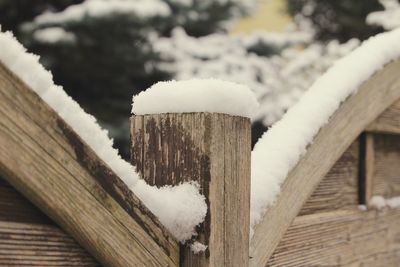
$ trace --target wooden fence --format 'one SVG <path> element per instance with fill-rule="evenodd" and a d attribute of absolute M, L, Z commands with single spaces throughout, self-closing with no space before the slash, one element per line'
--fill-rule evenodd
<path fill-rule="evenodd" d="M 390 63 L 374 75 L 340 106 L 328 123 L 320 131 L 312 144 L 287 178 L 275 205 L 269 209 L 255 229 L 254 237 L 249 243 L 250 149 L 250 121 L 244 118 L 220 114 L 200 113 L 135 116 L 131 118 L 132 150 L 132 162 L 147 182 L 156 186 L 177 184 L 183 181 L 198 181 L 209 208 L 205 222 L 198 227 L 198 239 L 209 247 L 204 253 L 194 254 L 184 245 L 180 245 L 141 202 L 110 169 L 55 112 L 6 67 L 0 64 L 0 177 L 0 202 L 0 265 L 22 265 L 94 266 L 98 264 L 109 266 L 329 266 L 358 264 L 386 266 L 396 266 L 400 261 L 400 210 L 390 209 L 360 211 L 358 205 L 367 202 L 373 194 L 391 198 L 400 194 L 400 61 Z"/>

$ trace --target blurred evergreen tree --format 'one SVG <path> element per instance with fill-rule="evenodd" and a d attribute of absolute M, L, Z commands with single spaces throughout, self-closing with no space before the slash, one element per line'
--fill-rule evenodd
<path fill-rule="evenodd" d="M 337 0 L 333 1 L 329 0 L 286 0 L 288 4 L 288 10 L 291 15 L 299 15 L 304 17 L 310 19 L 316 31 L 316 38 L 324 41 L 334 39 L 344 42 L 352 38 L 356 38 L 363 40 L 382 31 L 382 28 L 373 26 L 366 24 L 366 16 L 373 11 L 382 10 L 383 8 L 378 0 Z"/>
<path fill-rule="evenodd" d="M 249 13 L 251 6 L 240 0 L 86 0 L 0 0 L 0 22 L 3 30 L 11 30 L 22 43 L 32 52 L 41 56 L 41 61 L 53 74 L 56 84 L 63 85 L 68 94 L 78 101 L 85 110 L 95 116 L 101 124 L 109 129 L 123 155 L 127 156 L 129 152 L 128 122 L 133 94 L 137 94 L 155 82 L 172 78 L 173 73 L 167 70 L 158 68 L 161 58 L 152 48 L 152 36 L 168 36 L 175 27 L 183 27 L 191 36 L 200 36 L 225 31 L 231 19 Z M 125 10 L 117 5 L 124 3 L 136 5 L 137 10 Z M 109 5 L 105 12 L 101 8 Z"/>
<path fill-rule="evenodd" d="M 36 1 L 28 0 L 0 0 L 0 23 L 3 29 L 12 31 L 16 36 L 19 32 L 19 27 L 22 23 L 30 21 L 35 17 L 40 14 L 46 11 L 59 11 L 64 9 L 68 6 L 72 4 L 78 4 L 84 1 L 82 0 L 34 0 Z"/>

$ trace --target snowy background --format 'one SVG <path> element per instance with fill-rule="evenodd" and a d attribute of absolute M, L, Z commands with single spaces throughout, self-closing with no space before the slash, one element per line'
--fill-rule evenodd
<path fill-rule="evenodd" d="M 95 116 L 102 126 L 108 129 L 117 147 L 125 158 L 129 158 L 129 134 L 128 127 L 132 96 L 144 90 L 154 83 L 165 79 L 215 78 L 244 83 L 255 93 L 260 105 L 253 118 L 253 142 L 291 107 L 319 76 L 331 66 L 333 62 L 347 54 L 358 46 L 361 41 L 377 33 L 399 27 L 400 7 L 398 0 L 319 1 L 309 0 L 200 0 L 62 0 L 56 1 L 0 0 L 0 22 L 3 30 L 11 30 L 20 42 L 32 52 L 41 56 L 40 62 L 53 73 L 56 84 L 60 84 L 89 113 Z M 272 30 L 262 26 L 264 21 L 272 25 L 279 24 L 278 16 L 285 16 L 289 22 Z M 260 22 L 241 32 L 241 22 L 255 18 Z M 280 2 L 280 8 L 263 15 L 263 10 L 273 2 Z"/>

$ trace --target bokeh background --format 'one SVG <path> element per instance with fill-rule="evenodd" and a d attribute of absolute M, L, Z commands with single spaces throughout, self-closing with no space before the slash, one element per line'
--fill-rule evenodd
<path fill-rule="evenodd" d="M 144 90 L 157 81 L 173 79 L 207 78 L 211 77 L 244 83 L 254 91 L 261 105 L 253 120 L 253 143 L 271 125 L 280 118 L 290 106 L 294 104 L 315 80 L 339 58 L 344 56 L 358 46 L 360 42 L 377 33 L 397 27 L 396 20 L 400 15 L 399 0 L 190 0 L 0 0 L 0 22 L 3 31 L 10 30 L 31 52 L 40 55 L 42 64 L 52 72 L 56 83 L 60 85 L 89 113 L 95 116 L 101 125 L 107 129 L 124 158 L 129 156 L 129 118 L 131 114 L 132 96 Z"/>

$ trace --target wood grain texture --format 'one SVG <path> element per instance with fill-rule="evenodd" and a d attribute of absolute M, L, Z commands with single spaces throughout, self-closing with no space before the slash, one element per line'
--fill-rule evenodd
<path fill-rule="evenodd" d="M 161 114 L 155 115 L 133 116 L 131 120 L 132 154 L 132 163 L 137 166 L 138 170 L 149 183 L 159 186 L 168 185 L 176 185 L 184 181 L 197 181 L 201 187 L 201 191 L 206 197 L 208 212 L 204 223 L 198 227 L 199 236 L 197 240 L 208 246 L 207 252 L 195 255 L 186 247 L 182 247 L 181 258 L 181 266 L 248 266 L 250 186 L 250 120 L 246 118 L 231 116 L 223 114 L 199 113 L 188 113 L 186 114 Z"/>
<path fill-rule="evenodd" d="M 76 241 L 56 226 L 39 224 L 0 221 L 0 266 L 63 266 L 67 267 L 72 266 L 100 266 L 89 254 L 76 243 Z"/>
<path fill-rule="evenodd" d="M 23 222 L 27 223 L 48 224 L 53 224 L 50 218 L 43 213 L 23 196 L 18 192 L 9 184 L 5 180 L 0 177 L 0 221 Z"/>
<path fill-rule="evenodd" d="M 373 171 L 371 185 L 371 192 L 370 196 L 375 195 L 381 195 L 388 198 L 400 196 L 400 136 L 383 134 L 374 134 L 374 158 L 372 170 Z M 400 122 L 400 117 L 398 119 Z"/>
<path fill-rule="evenodd" d="M 375 139 L 373 134 L 369 133 L 365 133 L 365 156 L 364 154 L 365 159 L 365 163 L 363 167 L 366 168 L 363 170 L 364 176 L 364 178 L 363 176 L 365 186 L 364 188 L 360 188 L 360 190 L 365 190 L 364 194 L 363 204 L 368 204 L 369 199 L 370 200 L 374 193 L 374 183 L 375 177 L 374 179 L 375 173 L 374 175 L 375 169 Z"/>
<path fill-rule="evenodd" d="M 331 211 L 340 209 L 353 208 L 358 205 L 358 181 L 359 149 L 359 142 L 357 139 L 343 154 L 319 184 L 317 187 L 300 210 L 299 215 L 303 215 Z"/>
<path fill-rule="evenodd" d="M 4 66 L 0 64 L 0 135 L 0 174 L 19 191 L 55 221 L 103 264 L 109 266 L 127 266 L 131 265 L 146 266 L 150 265 L 171 266 L 177 265 L 179 260 L 179 248 L 177 243 L 143 204 L 110 169 L 52 109 Z"/>
<path fill-rule="evenodd" d="M 333 115 L 328 122 L 319 132 L 303 157 L 289 174 L 284 183 L 275 205 L 269 208 L 260 223 L 256 226 L 254 235 L 251 241 L 251 248 L 250 253 L 251 257 L 250 266 L 265 266 L 277 245 L 305 202 L 320 182 L 344 152 L 363 130 L 387 108 L 400 98 L 400 78 L 398 74 L 400 69 L 400 60 L 388 64 L 380 71 L 375 74 L 367 81 L 362 84 L 357 93 L 350 96 Z"/>
<path fill-rule="evenodd" d="M 379 115 L 379 117 L 372 122 L 366 129 L 367 131 L 372 132 L 389 133 L 396 134 L 400 134 L 400 100 L 398 100 L 384 111 L 383 113 Z"/>
<path fill-rule="evenodd" d="M 295 219 L 285 234 L 269 260 L 266 266 L 283 266 L 287 267 L 294 266 L 388 266 L 398 266 L 400 259 L 400 210 L 368 211 L 361 211 L 355 209 L 351 210 L 340 210 L 296 217 Z"/>

